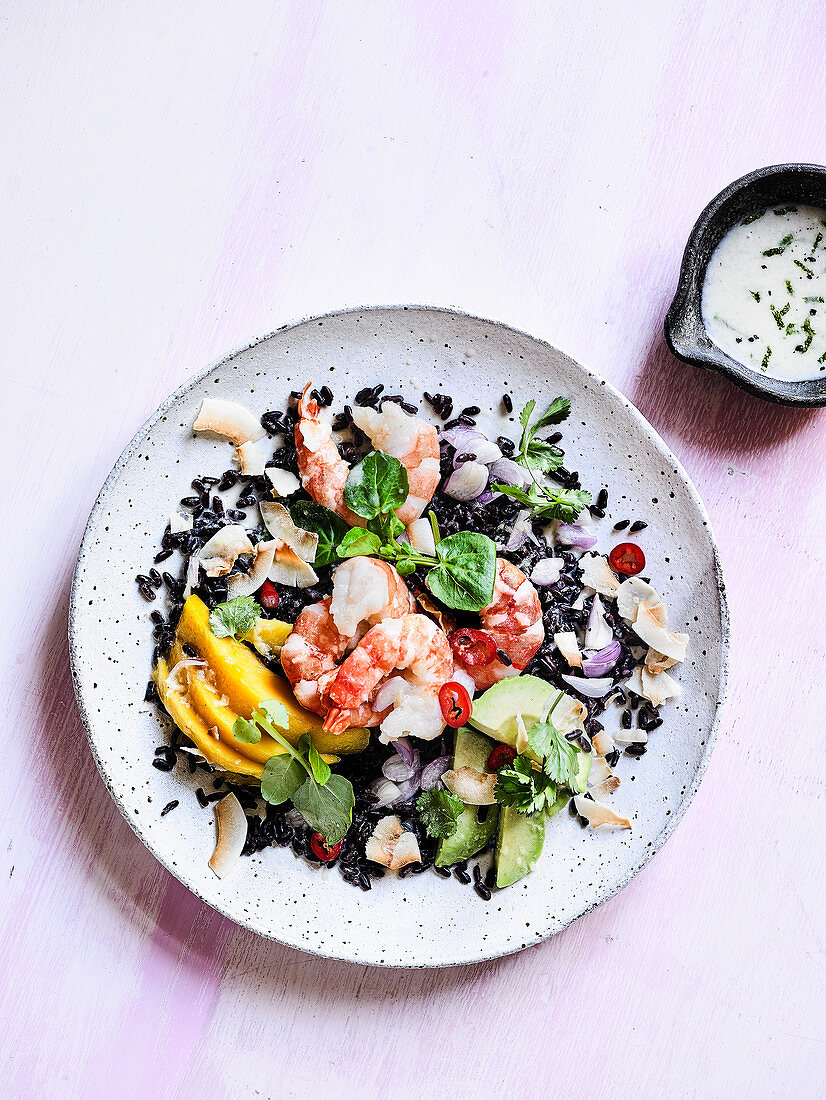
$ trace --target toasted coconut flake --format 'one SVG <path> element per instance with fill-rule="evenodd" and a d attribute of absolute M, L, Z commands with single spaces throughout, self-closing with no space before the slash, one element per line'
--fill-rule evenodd
<path fill-rule="evenodd" d="M 243 526 L 239 524 L 231 524 L 221 528 L 205 543 L 200 552 L 200 563 L 208 577 L 217 577 L 228 574 L 239 555 L 254 552 L 254 548 Z"/>
<path fill-rule="evenodd" d="M 263 476 L 265 469 L 265 464 L 270 457 L 271 451 L 269 445 L 266 441 L 250 441 L 236 447 L 236 456 L 241 474 L 252 476 Z"/>
<path fill-rule="evenodd" d="M 471 767 L 463 767 L 456 771 L 450 770 L 445 772 L 442 778 L 448 789 L 465 803 L 469 805 L 493 805 L 496 801 L 494 791 L 497 779 L 496 774 L 490 774 L 482 773 Z"/>
<path fill-rule="evenodd" d="M 283 545 L 276 549 L 273 562 L 268 575 L 271 581 L 299 588 L 309 587 L 317 582 L 318 578 L 311 566 L 304 561 L 289 546 Z"/>
<path fill-rule="evenodd" d="M 587 784 L 589 788 L 598 785 L 613 774 L 604 757 L 596 754 L 592 754 L 590 771 L 588 777 Z"/>
<path fill-rule="evenodd" d="M 206 667 L 206 662 L 199 658 L 192 658 L 186 657 L 178 661 L 168 673 L 166 679 L 166 687 L 172 691 L 183 692 L 187 689 L 187 680 L 184 674 L 187 669 L 191 667 Z"/>
<path fill-rule="evenodd" d="M 551 720 L 558 731 L 564 734 L 571 733 L 574 729 L 581 728 L 588 714 L 586 706 L 580 701 L 564 693 L 551 712 Z"/>
<path fill-rule="evenodd" d="M 612 598 L 616 595 L 620 583 L 610 568 L 608 560 L 605 556 L 589 553 L 581 557 L 579 564 L 582 569 L 582 584 L 591 588 L 600 594 Z"/>
<path fill-rule="evenodd" d="M 662 621 L 664 617 L 662 605 L 653 609 L 643 600 L 637 607 L 637 613 L 632 626 L 639 637 L 652 648 L 677 662 L 684 661 L 689 635 L 670 632 Z"/>
<path fill-rule="evenodd" d="M 271 484 L 275 494 L 280 497 L 286 497 L 291 495 L 297 491 L 301 486 L 299 479 L 290 471 L 277 467 L 266 467 L 264 472 Z"/>
<path fill-rule="evenodd" d="M 209 865 L 218 878 L 224 878 L 232 871 L 240 856 L 246 841 L 248 827 L 247 818 L 241 805 L 235 794 L 231 793 L 218 802 L 215 809 L 218 834 L 215 849 L 209 861 Z"/>
<path fill-rule="evenodd" d="M 638 606 L 643 600 L 651 607 L 659 606 L 662 601 L 654 588 L 639 577 L 630 577 L 623 581 L 618 587 L 616 595 L 618 611 L 622 617 L 633 623 L 636 618 Z"/>
<path fill-rule="evenodd" d="M 199 578 L 200 562 L 200 551 L 196 551 L 191 556 L 187 564 L 185 579 L 185 586 L 183 596 L 185 600 L 189 598 L 193 588 L 197 586 Z"/>
<path fill-rule="evenodd" d="M 571 631 L 566 631 L 553 634 L 554 643 L 566 660 L 570 667 L 582 667 L 582 655 L 579 648 L 577 637 L 575 632 Z"/>
<path fill-rule="evenodd" d="M 610 775 L 601 782 L 593 786 L 589 786 L 589 792 L 597 801 L 613 793 L 620 785 L 620 778 L 614 775 Z"/>
<path fill-rule="evenodd" d="M 263 501 L 259 506 L 263 521 L 271 535 L 285 544 L 304 562 L 310 563 L 314 561 L 318 543 L 318 535 L 296 526 L 287 510 L 282 504 L 272 501 Z"/>
<path fill-rule="evenodd" d="M 398 870 L 410 863 L 422 861 L 416 835 L 404 830 L 397 815 L 388 815 L 378 821 L 365 846 L 365 854 L 368 859 L 392 870 Z"/>
<path fill-rule="evenodd" d="M 592 739 L 592 745 L 595 753 L 602 758 L 608 755 L 615 750 L 615 744 L 614 739 L 608 731 L 602 730 L 595 734 Z"/>
<path fill-rule="evenodd" d="M 240 573 L 234 574 L 228 579 L 228 598 L 232 599 L 238 597 L 251 595 L 259 589 L 267 578 L 272 568 L 278 545 L 277 541 L 271 540 L 258 543 L 254 550 L 255 556 L 252 568 L 247 574 Z"/>
<path fill-rule="evenodd" d="M 193 526 L 193 518 L 190 514 L 185 516 L 177 512 L 172 512 L 169 518 L 169 528 L 171 534 L 177 534 L 192 530 Z"/>
<path fill-rule="evenodd" d="M 436 551 L 434 534 L 430 521 L 425 518 L 418 518 L 410 523 L 407 528 L 407 535 L 411 546 L 419 553 L 435 557 Z"/>
<path fill-rule="evenodd" d="M 266 434 L 259 421 L 249 409 L 237 403 L 221 399 L 207 398 L 202 403 L 193 428 L 197 432 L 210 432 L 232 441 L 238 448 L 248 442 L 260 440 Z"/>
<path fill-rule="evenodd" d="M 653 706 L 658 707 L 663 703 L 670 699 L 679 697 L 682 693 L 682 686 L 665 672 L 652 676 L 644 665 L 636 668 L 628 682 L 628 687 L 637 694 L 648 700 Z"/>
<path fill-rule="evenodd" d="M 645 666 L 651 676 L 655 676 L 674 666 L 677 662 L 672 658 L 668 657 L 649 647 L 645 660 Z"/>
<path fill-rule="evenodd" d="M 515 741 L 515 749 L 518 754 L 522 754 L 528 749 L 529 745 L 527 736 L 527 732 L 522 714 L 516 714 L 517 734 Z"/>
<path fill-rule="evenodd" d="M 421 863 L 421 855 L 417 838 L 413 832 L 404 831 L 394 845 L 390 867 L 391 870 L 399 870 L 410 863 Z"/>
<path fill-rule="evenodd" d="M 577 811 L 580 815 L 586 818 L 592 827 L 607 826 L 631 829 L 631 822 L 626 818 L 620 817 L 611 807 L 581 795 L 576 795 L 574 800 Z"/>
<path fill-rule="evenodd" d="M 631 730 L 626 730 L 622 729 L 614 732 L 614 740 L 617 748 L 624 749 L 631 745 L 647 744 L 648 739 L 648 735 L 647 731 L 641 729 Z"/>

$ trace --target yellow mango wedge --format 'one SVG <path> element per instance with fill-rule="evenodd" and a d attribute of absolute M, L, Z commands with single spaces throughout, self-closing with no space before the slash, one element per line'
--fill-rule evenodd
<path fill-rule="evenodd" d="M 165 660 L 160 658 L 153 672 L 153 678 L 163 705 L 178 727 L 194 744 L 205 758 L 227 772 L 260 780 L 264 764 L 250 759 L 211 736 L 203 719 L 184 694 L 169 689 L 166 682 L 169 668 Z"/>
<path fill-rule="evenodd" d="M 285 737 L 295 745 L 304 733 L 310 733 L 319 753 L 351 754 L 363 751 L 369 740 L 369 729 L 355 728 L 336 734 L 323 730 L 320 718 L 301 707 L 297 702 L 287 681 L 267 668 L 255 653 L 244 643 L 231 638 L 216 638 L 209 628 L 209 610 L 200 598 L 194 595 L 185 602 L 176 636 L 178 643 L 190 645 L 209 666 L 214 677 L 216 693 L 226 698 L 228 708 L 236 715 L 248 718 L 263 700 L 272 699 L 282 703 L 289 712 L 289 729 L 284 731 Z"/>
<path fill-rule="evenodd" d="M 270 658 L 278 656 L 284 644 L 292 631 L 292 624 L 275 619 L 258 618 L 254 626 L 242 639 L 253 646 L 255 650 L 265 658 Z"/>

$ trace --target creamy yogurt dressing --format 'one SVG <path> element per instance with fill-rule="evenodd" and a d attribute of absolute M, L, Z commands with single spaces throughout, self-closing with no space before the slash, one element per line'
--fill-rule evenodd
<path fill-rule="evenodd" d="M 826 363 L 826 210 L 802 205 L 785 204 L 751 215 L 729 230 L 717 246 L 707 266 L 702 293 L 702 318 L 711 341 L 733 358 L 763 375 L 784 380 L 802 380 L 822 377 Z"/>

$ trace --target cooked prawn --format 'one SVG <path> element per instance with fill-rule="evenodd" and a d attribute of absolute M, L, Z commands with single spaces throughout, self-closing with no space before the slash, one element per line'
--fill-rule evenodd
<path fill-rule="evenodd" d="M 344 486 L 350 467 L 340 455 L 332 434 L 331 425 L 319 416 L 319 404 L 309 395 L 313 384 L 308 382 L 298 404 L 299 420 L 295 427 L 295 440 L 299 470 L 304 488 L 315 501 L 330 509 L 340 516 L 351 526 L 364 526 L 365 521 L 350 510 L 344 502 Z"/>
<path fill-rule="evenodd" d="M 398 618 L 411 612 L 415 606 L 413 598 L 404 581 L 392 565 L 372 558 L 360 557 L 345 561 L 334 573 L 332 596 L 302 610 L 281 652 L 282 669 L 293 687 L 297 700 L 305 707 L 322 716 L 326 715 L 329 705 L 324 696 L 325 687 L 334 677 L 339 663 L 367 629 L 380 620 Z M 375 715 L 368 705 L 353 713 L 353 726 L 376 725 L 381 719 L 381 715 Z"/>
<path fill-rule="evenodd" d="M 453 656 L 447 637 L 438 625 L 422 614 L 409 614 L 397 619 L 381 621 L 370 629 L 352 653 L 347 656 L 325 690 L 333 705 L 324 722 L 325 729 L 337 732 L 352 726 L 352 713 L 358 712 L 373 699 L 380 683 L 397 670 L 404 671 L 408 686 L 382 723 L 380 740 L 385 743 L 407 734 L 430 740 L 442 732 L 444 725 L 437 694 L 453 674 Z"/>
<path fill-rule="evenodd" d="M 397 510 L 398 518 L 406 525 L 420 516 L 432 498 L 439 481 L 440 471 L 440 451 L 436 428 L 419 417 L 407 414 L 396 402 L 385 401 L 380 412 L 370 408 L 356 406 L 353 412 L 353 421 L 368 436 L 376 449 L 399 459 L 408 471 L 409 493 L 407 499 Z M 312 383 L 308 383 L 298 404 L 299 420 L 295 428 L 297 458 L 303 486 L 314 500 L 336 512 L 352 526 L 364 526 L 364 520 L 349 509 L 344 500 L 344 487 L 350 466 L 341 458 L 332 435 L 331 425 L 320 417 L 318 404 L 310 395 Z"/>
<path fill-rule="evenodd" d="M 440 472 L 440 453 L 438 435 L 435 427 L 419 417 L 409 414 L 395 402 L 384 401 L 380 412 L 368 407 L 354 407 L 353 419 L 357 427 L 367 435 L 375 448 L 398 459 L 407 469 L 409 484 L 409 494 L 405 502 L 395 512 L 405 526 L 419 518 L 431 500 L 439 482 Z"/>
<path fill-rule="evenodd" d="M 497 571 L 492 602 L 480 612 L 481 627 L 495 642 L 497 649 L 511 659 L 508 665 L 497 656 L 491 664 L 484 666 L 461 666 L 473 679 L 478 691 L 484 690 L 505 677 L 516 675 L 524 669 L 541 646 L 545 635 L 541 605 L 535 588 L 522 571 L 505 559 L 497 557 Z"/>

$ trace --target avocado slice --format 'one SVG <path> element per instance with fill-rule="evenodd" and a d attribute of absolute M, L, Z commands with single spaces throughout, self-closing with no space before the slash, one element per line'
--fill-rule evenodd
<path fill-rule="evenodd" d="M 521 815 L 512 807 L 500 807 L 500 820 L 495 855 L 496 885 L 501 888 L 511 885 L 528 874 L 541 854 L 545 836 L 545 815 L 541 813 L 530 815 Z"/>
<path fill-rule="evenodd" d="M 470 722 L 474 728 L 499 741 L 515 747 L 518 730 L 517 715 L 521 715 L 527 728 L 540 720 L 549 701 L 558 693 L 558 689 L 541 678 L 529 675 L 521 675 L 500 680 L 474 701 Z"/>
<path fill-rule="evenodd" d="M 473 856 L 488 844 L 496 831 L 499 818 L 499 808 L 495 806 L 483 807 L 466 805 L 458 819 L 456 831 L 449 837 L 439 841 L 435 862 L 438 867 L 447 866 Z M 495 743 L 481 733 L 465 727 L 456 730 L 454 761 L 454 769 L 469 767 L 481 772 L 485 770 L 486 763 Z M 485 820 L 479 820 L 481 814 Z"/>
<path fill-rule="evenodd" d="M 496 885 L 501 888 L 513 884 L 532 870 L 543 849 L 546 822 L 566 806 L 572 796 L 570 791 L 562 789 L 549 809 L 544 813 L 539 813 L 528 816 L 519 814 L 511 807 L 500 807 L 499 826 L 495 855 Z M 589 753 L 579 752 L 577 779 L 580 790 L 585 790 L 591 767 L 591 757 Z"/>

